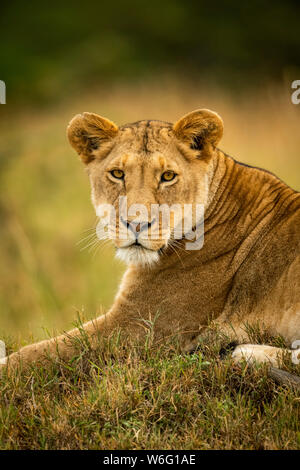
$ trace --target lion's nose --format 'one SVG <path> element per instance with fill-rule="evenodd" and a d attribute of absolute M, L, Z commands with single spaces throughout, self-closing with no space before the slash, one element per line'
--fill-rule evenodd
<path fill-rule="evenodd" d="M 137 221 L 139 222 L 124 220 L 121 216 L 121 221 L 125 227 L 132 231 L 134 233 L 140 233 L 147 230 L 151 228 L 155 221 L 155 218 L 153 218 L 151 222 L 141 221 Z"/>

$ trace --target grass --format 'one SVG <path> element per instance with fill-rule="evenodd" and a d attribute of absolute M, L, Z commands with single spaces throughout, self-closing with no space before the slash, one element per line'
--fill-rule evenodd
<path fill-rule="evenodd" d="M 35 367 L 23 372 L 15 370 L 11 377 L 3 376 L 0 380 L 0 449 L 270 449 L 300 449 L 300 393 L 277 385 L 268 377 L 266 366 L 250 368 L 245 365 L 239 366 L 233 364 L 230 357 L 220 360 L 219 350 L 225 340 L 217 338 L 207 344 L 200 344 L 197 352 L 190 355 L 183 355 L 178 352 L 176 338 L 169 343 L 155 348 L 148 339 L 144 344 L 136 344 L 116 334 L 107 341 L 100 341 L 96 350 L 91 351 L 84 336 L 77 344 L 77 353 L 70 362 L 52 362 L 49 368 Z M 294 373 L 300 373 L 300 367 L 288 364 L 286 368 Z"/>
<path fill-rule="evenodd" d="M 70 328 L 78 313 L 90 320 L 110 306 L 125 267 L 114 259 L 112 248 L 94 246 L 86 247 L 96 219 L 90 202 L 88 181 L 80 163 L 66 141 L 65 130 L 67 122 L 78 112 L 93 111 L 108 117 L 120 124 L 144 118 L 155 118 L 174 121 L 187 112 L 198 107 L 207 107 L 219 112 L 225 123 L 225 134 L 220 147 L 241 161 L 267 168 L 296 189 L 300 190 L 299 129 L 299 106 L 291 105 L 289 84 L 284 88 L 269 87 L 250 96 L 225 95 L 220 89 L 202 90 L 191 84 L 181 84 L 163 77 L 148 83 L 116 86 L 87 92 L 38 112 L 26 109 L 9 113 L 0 124 L 0 213 L 1 219 L 0 242 L 0 339 L 6 339 L 14 350 L 20 346 Z M 299 448 L 299 399 L 294 392 L 278 387 L 268 378 L 265 369 L 238 369 L 228 362 L 220 362 L 215 349 L 205 346 L 202 352 L 193 356 L 181 356 L 170 343 L 163 351 L 144 350 L 132 345 L 126 352 L 113 346 L 114 363 L 108 357 L 108 350 L 92 353 L 83 352 L 71 365 L 54 365 L 50 372 L 39 369 L 1 381 L 1 419 L 0 424 L 1 448 L 273 448 Z"/>

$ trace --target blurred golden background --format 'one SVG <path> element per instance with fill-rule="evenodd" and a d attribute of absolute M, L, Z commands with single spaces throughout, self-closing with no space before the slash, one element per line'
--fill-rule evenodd
<path fill-rule="evenodd" d="M 112 301 L 125 267 L 114 259 L 112 248 L 89 246 L 91 232 L 96 220 L 90 200 L 88 179 L 78 158 L 68 144 L 65 134 L 66 126 L 74 114 L 85 111 L 96 112 L 120 124 L 145 118 L 161 119 L 172 122 L 193 109 L 204 107 L 217 111 L 224 118 L 225 132 L 220 148 L 237 159 L 272 171 L 295 189 L 300 190 L 300 142 L 299 127 L 300 107 L 291 103 L 291 82 L 300 78 L 300 43 L 296 21 L 300 6 L 295 2 L 254 2 L 251 7 L 232 2 L 231 7 L 220 7 L 217 17 L 215 7 L 199 2 L 187 3 L 169 0 L 162 5 L 155 1 L 151 6 L 135 2 L 115 2 L 112 6 L 91 2 L 81 5 L 50 7 L 32 1 L 29 5 L 16 1 L 1 7 L 0 27 L 1 77 L 7 88 L 7 104 L 0 106 L 0 211 L 1 221 L 0 244 L 0 338 L 11 335 L 21 343 L 70 328 L 79 313 L 88 319 L 107 309 Z"/>

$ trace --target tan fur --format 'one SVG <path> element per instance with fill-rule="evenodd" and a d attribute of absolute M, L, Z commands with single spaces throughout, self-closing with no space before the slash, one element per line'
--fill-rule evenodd
<path fill-rule="evenodd" d="M 120 240 L 116 235 L 115 246 L 123 253 L 131 253 L 133 262 L 128 267 L 115 300 L 108 313 L 83 326 L 92 341 L 96 334 L 107 336 L 118 327 L 133 337 L 142 337 L 145 333 L 142 320 L 155 319 L 155 340 L 160 341 L 176 332 L 180 333 L 182 350 L 191 350 L 195 345 L 199 335 L 204 334 L 210 322 L 215 322 L 223 332 L 240 342 L 249 341 L 247 328 L 258 325 L 275 335 L 282 335 L 288 343 L 300 338 L 300 195 L 267 171 L 239 164 L 216 147 L 223 131 L 222 120 L 217 114 L 207 110 L 199 110 L 185 116 L 174 125 L 159 121 L 142 121 L 120 127 L 97 115 L 86 113 L 74 117 L 68 128 L 69 141 L 87 165 L 92 188 L 92 200 L 95 208 L 104 203 L 116 204 L 119 195 L 127 195 L 128 204 L 141 203 L 149 207 L 152 203 L 173 204 L 202 203 L 205 207 L 205 233 L 203 249 L 196 251 L 186 251 L 184 239 L 173 245 L 172 234 L 159 231 L 159 240 L 143 240 L 143 247 L 128 246 L 128 240 Z M 80 334 L 76 328 L 66 335 L 23 348 L 8 359 L 10 365 L 20 358 L 26 363 L 42 358 L 45 352 L 55 355 L 58 348 L 66 359 L 72 356 L 73 351 L 68 337 Z M 236 350 L 233 357 L 240 359 L 255 356 L 259 362 L 269 360 L 274 364 L 276 352 L 263 346 Z M 144 258 L 145 252 L 151 259 L 151 253 L 156 253 L 158 261 L 149 267 L 133 261 Z M 170 169 L 178 175 L 175 181 L 160 184 L 161 173 Z M 125 181 L 113 181 L 108 171 L 113 169 L 121 169 L 125 174 Z"/>

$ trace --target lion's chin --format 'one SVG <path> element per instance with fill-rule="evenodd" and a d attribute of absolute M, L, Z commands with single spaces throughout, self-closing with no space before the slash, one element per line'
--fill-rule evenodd
<path fill-rule="evenodd" d="M 127 247 L 122 248 L 118 248 L 116 252 L 116 257 L 121 260 L 127 264 L 139 265 L 143 266 L 147 266 L 149 267 L 158 262 L 159 258 L 159 254 L 158 251 L 151 250 L 141 246 L 132 245 Z"/>

